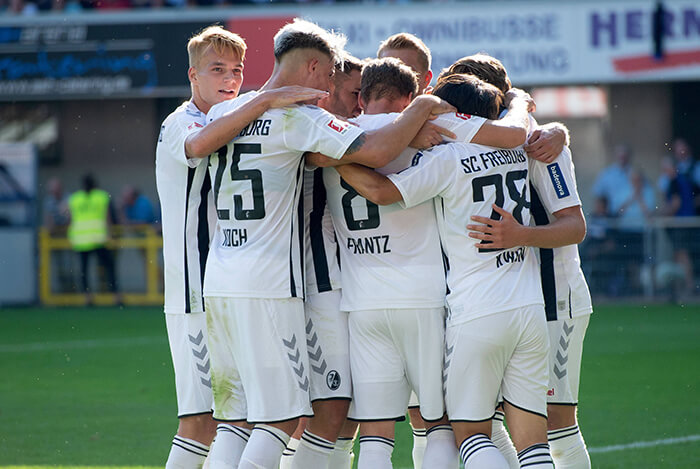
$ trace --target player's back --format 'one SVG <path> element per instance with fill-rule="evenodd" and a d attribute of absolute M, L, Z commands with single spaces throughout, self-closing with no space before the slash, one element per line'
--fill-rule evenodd
<path fill-rule="evenodd" d="M 385 308 L 410 308 L 439 307 L 444 305 L 445 291 L 445 277 L 433 204 L 429 201 L 409 209 L 404 209 L 398 204 L 379 206 L 361 196 L 341 178 L 334 168 L 325 168 L 323 175 L 330 209 L 339 243 L 343 289 L 341 309 L 351 311 Z M 362 115 L 352 121 L 365 130 L 373 130 L 393 121 L 396 115 L 384 114 L 380 115 Z M 415 151 L 406 151 L 384 168 L 378 168 L 378 172 L 387 173 L 409 166 Z"/>
<path fill-rule="evenodd" d="M 322 151 L 339 159 L 349 144 L 360 132 L 335 123 L 329 114 L 313 106 L 292 106 L 288 108 L 269 110 L 251 123 L 233 140 L 210 156 L 210 167 L 218 220 L 207 265 L 205 288 L 205 296 L 219 296 L 271 298 L 303 297 L 303 242 L 302 238 L 303 216 L 300 203 L 304 151 Z M 214 106 L 206 118 L 211 121 L 248 101 L 255 93 L 250 93 Z"/>
<path fill-rule="evenodd" d="M 476 249 L 475 240 L 468 237 L 466 226 L 474 215 L 495 218 L 501 217 L 491 207 L 495 204 L 512 213 L 517 220 L 526 225 L 530 220 L 526 153 L 521 147 L 509 150 L 471 144 L 451 143 L 423 152 L 405 174 L 398 174 L 399 187 L 420 186 L 436 194 L 435 205 L 442 244 L 449 264 L 448 276 L 450 321 L 458 322 L 530 304 L 542 304 L 542 298 L 534 253 L 529 248 L 520 247 L 504 250 Z M 406 205 L 413 206 L 409 196 L 402 191 Z"/>

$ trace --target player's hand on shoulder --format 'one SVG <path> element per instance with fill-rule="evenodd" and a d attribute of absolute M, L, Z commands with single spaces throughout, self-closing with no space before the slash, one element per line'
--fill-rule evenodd
<path fill-rule="evenodd" d="M 456 140 L 456 135 L 447 129 L 434 124 L 430 122 L 426 122 L 411 142 L 410 147 L 422 150 L 439 144 L 443 142 L 445 136 Z"/>
<path fill-rule="evenodd" d="M 494 220 L 490 218 L 481 216 L 471 216 L 471 220 L 479 224 L 468 224 L 467 229 L 469 230 L 468 237 L 481 241 L 475 245 L 478 248 L 495 249 L 508 249 L 518 246 L 525 245 L 524 241 L 522 237 L 524 227 L 514 218 L 512 214 L 493 203 L 492 208 L 501 215 L 501 220 Z"/>
<path fill-rule="evenodd" d="M 560 132 L 554 129 L 538 128 L 533 131 L 524 147 L 529 157 L 548 164 L 554 161 L 563 150 L 565 141 Z"/>
<path fill-rule="evenodd" d="M 411 106 L 425 106 L 430 112 L 431 117 L 446 113 L 457 112 L 457 109 L 453 106 L 435 95 L 424 94 L 415 98 Z"/>
<path fill-rule="evenodd" d="M 536 108 L 536 104 L 532 97 L 528 93 L 521 89 L 517 88 L 512 88 L 505 94 L 505 98 L 504 105 L 509 108 L 512 102 L 518 100 L 524 100 L 527 104 L 527 112 L 535 112 Z"/>
<path fill-rule="evenodd" d="M 321 99 L 328 97 L 328 92 L 296 85 L 293 85 L 265 91 L 261 93 L 262 98 L 266 100 L 268 108 L 280 108 L 295 104 L 311 104 L 315 105 Z"/>

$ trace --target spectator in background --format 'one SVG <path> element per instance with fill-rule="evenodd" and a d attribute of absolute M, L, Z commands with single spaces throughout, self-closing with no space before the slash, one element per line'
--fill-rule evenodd
<path fill-rule="evenodd" d="M 624 293 L 631 294 L 641 294 L 641 275 L 648 273 L 643 269 L 647 269 L 652 260 L 645 257 L 644 234 L 645 230 L 649 225 L 649 221 L 654 215 L 656 207 L 656 201 L 653 187 L 648 182 L 641 171 L 637 169 L 630 169 L 628 173 L 629 177 L 629 183 L 626 187 L 621 185 L 617 192 L 618 199 L 623 201 L 612 214 L 618 218 L 616 234 L 617 243 L 624 260 L 627 281 Z"/>
<path fill-rule="evenodd" d="M 600 173 L 593 186 L 593 193 L 598 198 L 605 198 L 608 203 L 609 214 L 615 216 L 619 211 L 623 204 L 628 200 L 631 189 L 630 177 L 632 153 L 630 147 L 625 144 L 620 144 L 615 147 L 613 152 L 614 162 Z"/>
<path fill-rule="evenodd" d="M 698 164 L 694 156 L 691 148 L 685 139 L 681 138 L 676 138 L 672 145 L 672 149 L 676 165 L 677 174 L 686 176 L 695 186 L 700 186 L 700 164 Z M 696 214 L 698 207 L 696 204 Z"/>
<path fill-rule="evenodd" d="M 106 247 L 109 236 L 109 227 L 111 220 L 109 207 L 110 203 L 110 196 L 107 192 L 97 188 L 97 184 L 93 176 L 88 174 L 83 179 L 83 189 L 75 192 L 69 198 L 68 203 L 70 215 L 70 224 L 68 230 L 68 235 L 71 246 L 80 256 L 82 290 L 86 293 L 88 305 L 93 303 L 93 291 L 89 288 L 88 277 L 88 263 L 93 254 L 97 257 L 98 262 L 104 269 L 107 279 L 107 289 L 115 295 L 115 302 L 120 303 L 121 299 L 117 292 L 117 287 L 114 262 L 112 254 Z"/>
<path fill-rule="evenodd" d="M 587 260 L 583 264 L 591 289 L 596 292 L 604 292 L 609 295 L 616 296 L 618 295 L 624 283 L 624 274 L 617 268 L 614 256 L 617 251 L 616 239 L 612 229 L 607 200 L 603 196 L 595 199 L 593 211 L 587 217 L 587 231 L 586 238 L 581 247 L 582 257 Z"/>
<path fill-rule="evenodd" d="M 129 185 L 123 189 L 122 194 L 120 210 L 120 222 L 123 224 L 151 224 L 156 222 L 157 220 L 153 206 L 149 199 L 142 194 L 138 189 Z"/>
<path fill-rule="evenodd" d="M 63 192 L 62 184 L 58 178 L 51 178 L 47 183 L 47 193 L 43 202 L 43 225 L 49 232 L 51 237 L 56 236 L 65 237 L 70 220 L 68 208 L 68 202 Z M 62 250 L 54 250 L 51 255 L 52 265 L 55 270 L 58 281 L 58 287 L 60 292 L 67 292 L 72 290 L 73 279 L 71 273 L 71 259 L 69 259 L 70 252 Z"/>
<path fill-rule="evenodd" d="M 693 177 L 693 167 L 697 166 L 690 155 L 690 150 L 681 138 L 674 142 L 675 159 L 665 156 L 662 160 L 662 173 L 668 181 L 667 188 L 663 198 L 662 214 L 671 217 L 688 217 L 697 215 L 697 203 L 700 197 L 700 188 Z M 683 272 L 683 284 L 679 291 L 674 292 L 675 296 L 686 296 L 691 294 L 695 288 L 693 258 L 697 251 L 697 229 L 672 226 L 667 230 L 673 249 L 673 261 Z"/>
<path fill-rule="evenodd" d="M 47 183 L 47 187 L 48 191 L 43 203 L 43 219 L 44 225 L 52 234 L 57 233 L 64 233 L 69 223 L 70 218 L 68 208 L 68 202 L 63 193 L 63 188 L 59 178 L 51 178 Z"/>

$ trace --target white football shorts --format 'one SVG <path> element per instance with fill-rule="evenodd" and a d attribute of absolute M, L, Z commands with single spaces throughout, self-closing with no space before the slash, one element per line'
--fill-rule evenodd
<path fill-rule="evenodd" d="M 205 300 L 212 367 L 212 380 L 214 399 L 214 419 L 228 421 L 246 420 L 251 423 L 266 423 L 282 421 L 312 414 L 309 397 L 309 366 L 306 348 L 303 302 L 298 298 L 275 299 L 208 297 Z"/>
<path fill-rule="evenodd" d="M 412 390 L 414 390 L 420 403 L 420 411 L 424 421 L 438 421 L 444 416 L 444 402 L 442 388 L 442 362 L 444 347 L 444 307 L 424 309 L 392 309 L 352 311 L 349 318 L 350 344 L 350 359 L 353 382 L 353 398 L 348 415 L 352 420 L 369 421 L 395 419 L 404 419 Z"/>
<path fill-rule="evenodd" d="M 306 342 L 308 351 L 310 368 L 310 396 L 312 401 L 327 399 L 352 399 L 352 386 L 350 368 L 349 353 L 348 314 L 339 310 L 341 294 L 340 289 L 320 293 L 308 295 L 304 304 L 306 324 Z"/>
<path fill-rule="evenodd" d="M 580 371 L 585 334 L 589 323 L 590 315 L 587 315 L 547 322 L 548 326 L 550 342 L 549 365 L 549 384 L 547 392 L 547 404 L 577 405 L 580 377 Z"/>
<path fill-rule="evenodd" d="M 205 312 L 185 314 L 181 313 L 173 314 L 165 313 L 166 326 L 175 375 L 175 384 L 179 417 L 208 413 L 212 413 L 212 386 L 210 372 L 210 359 L 209 355 Z"/>
<path fill-rule="evenodd" d="M 498 401 L 500 388 L 504 400 L 521 409 L 546 417 L 546 397 L 548 378 L 548 353 L 549 341 L 543 305 L 533 305 L 489 315 L 454 325 L 448 325 L 446 332 L 445 365 L 445 398 L 448 416 L 451 421 L 479 422 L 491 419 Z"/>

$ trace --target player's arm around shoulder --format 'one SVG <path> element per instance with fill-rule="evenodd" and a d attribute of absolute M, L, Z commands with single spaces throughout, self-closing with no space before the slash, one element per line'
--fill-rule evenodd
<path fill-rule="evenodd" d="M 456 111 L 454 107 L 436 96 L 426 95 L 421 95 L 414 100 L 393 122 L 377 130 L 365 132 L 356 139 L 340 160 L 350 163 L 358 163 L 369 167 L 376 168 L 385 166 L 395 159 L 411 142 L 421 129 L 426 121 L 438 115 Z"/>
<path fill-rule="evenodd" d="M 561 154 L 568 145 L 570 140 L 568 128 L 564 124 L 557 122 L 553 122 L 536 127 L 529 137 L 527 143 L 524 148 L 532 159 L 546 163 L 551 163 Z"/>
<path fill-rule="evenodd" d="M 403 200 L 402 194 L 390 179 L 383 175 L 367 167 L 357 164 L 347 164 L 335 167 L 342 179 L 355 189 L 362 197 L 378 205 L 387 205 L 399 202 Z"/>
<path fill-rule="evenodd" d="M 530 95 L 519 89 L 513 88 L 506 95 L 506 99 L 508 111 L 503 118 L 496 120 L 487 120 L 470 141 L 474 143 L 501 148 L 513 148 L 525 144 L 529 129 L 529 112 L 534 111 L 535 104 Z"/>
<path fill-rule="evenodd" d="M 299 86 L 289 86 L 261 92 L 249 101 L 232 111 L 221 114 L 218 109 L 212 108 L 206 120 L 212 119 L 210 123 L 196 133 L 190 134 L 185 141 L 185 152 L 188 158 L 204 158 L 232 140 L 247 126 L 271 109 L 280 108 L 303 102 L 315 102 L 326 96 L 327 92 Z"/>

